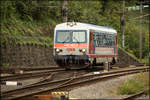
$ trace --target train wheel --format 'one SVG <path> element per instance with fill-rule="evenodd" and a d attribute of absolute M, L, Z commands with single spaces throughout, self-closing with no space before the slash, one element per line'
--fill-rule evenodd
<path fill-rule="evenodd" d="M 89 60 L 87 68 L 89 69 L 93 69 L 93 65 Z"/>
<path fill-rule="evenodd" d="M 94 66 L 96 66 L 96 58 L 94 58 L 93 63 Z"/>

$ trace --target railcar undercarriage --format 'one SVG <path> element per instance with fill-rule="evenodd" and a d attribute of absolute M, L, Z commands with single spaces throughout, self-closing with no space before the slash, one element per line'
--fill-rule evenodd
<path fill-rule="evenodd" d="M 89 63 L 88 56 L 83 56 L 69 55 L 65 56 L 67 55 L 63 56 L 55 56 L 54 59 L 57 64 L 61 67 L 71 66 L 69 67 L 74 66 L 79 66 L 88 65 Z"/>

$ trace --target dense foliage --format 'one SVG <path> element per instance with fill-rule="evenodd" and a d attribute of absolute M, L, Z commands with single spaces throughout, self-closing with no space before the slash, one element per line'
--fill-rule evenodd
<path fill-rule="evenodd" d="M 43 0 L 35 0 L 37 1 L 29 0 L 18 0 L 14 1 L 6 0 L 2 0 L 4 1 L 0 1 L 1 3 L 0 11 L 1 13 L 1 39 L 2 43 L 6 43 L 10 42 L 14 44 L 18 44 L 18 43 L 22 44 L 31 43 L 35 44 L 46 45 L 48 46 L 53 44 L 53 30 L 56 24 L 61 23 L 62 23 L 63 16 L 62 11 L 63 1 L 47 0 L 41 1 Z M 118 35 L 119 44 L 121 44 L 121 33 L 120 20 L 122 9 L 122 1 L 110 0 L 99 0 L 101 1 L 96 0 L 92 1 L 93 0 L 80 0 L 82 1 L 76 0 L 69 0 L 67 8 L 68 7 L 67 11 L 68 21 L 75 21 L 89 23 L 97 25 L 101 25 L 111 27 L 117 30 L 118 34 Z M 139 31 L 140 27 L 139 23 L 139 19 L 136 20 L 126 21 L 125 22 L 125 49 L 129 52 L 133 54 L 138 57 L 139 53 Z M 145 20 L 143 26 L 143 57 L 147 57 L 145 56 L 148 55 L 149 49 L 149 35 L 148 24 L 146 20 L 148 20 L 148 16 L 143 18 Z M 125 19 L 135 18 L 136 17 L 140 15 L 139 10 L 137 11 L 126 11 L 125 14 Z M 135 6 L 138 0 L 126 0 L 126 7 Z M 150 12 L 146 9 L 144 9 L 144 14 Z"/>

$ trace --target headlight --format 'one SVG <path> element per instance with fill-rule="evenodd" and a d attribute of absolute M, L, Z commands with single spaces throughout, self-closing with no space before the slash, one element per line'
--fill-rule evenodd
<path fill-rule="evenodd" d="M 85 53 L 86 51 L 86 49 L 79 49 L 80 52 Z"/>
<path fill-rule="evenodd" d="M 61 49 L 56 48 L 55 51 L 58 53 L 64 51 Z"/>
<path fill-rule="evenodd" d="M 59 52 L 61 50 L 57 48 L 56 51 L 57 52 Z"/>
<path fill-rule="evenodd" d="M 87 50 L 83 49 L 82 48 L 82 52 L 85 52 Z"/>

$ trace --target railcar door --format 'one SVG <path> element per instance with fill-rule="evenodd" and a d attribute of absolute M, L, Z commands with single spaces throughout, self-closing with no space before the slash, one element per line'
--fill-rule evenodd
<path fill-rule="evenodd" d="M 95 48 L 94 45 L 94 32 L 90 32 L 89 39 L 89 54 L 94 54 L 95 50 L 93 49 Z"/>

